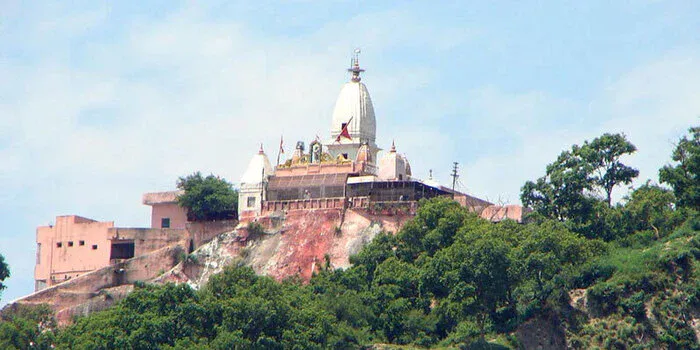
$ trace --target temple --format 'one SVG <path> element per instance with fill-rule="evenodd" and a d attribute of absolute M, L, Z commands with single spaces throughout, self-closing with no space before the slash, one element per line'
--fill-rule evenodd
<path fill-rule="evenodd" d="M 365 72 L 360 66 L 357 49 L 348 70 L 351 74 L 350 80 L 342 86 L 333 110 L 329 138 L 324 141 L 313 139 L 306 148 L 305 141 L 298 141 L 291 157 L 280 164 L 272 165 L 262 146 L 257 154 L 253 156 L 241 180 L 238 214 L 242 218 L 250 218 L 282 210 L 333 208 L 366 208 L 372 205 L 381 205 L 391 203 L 404 203 L 414 207 L 419 199 L 441 196 L 449 196 L 476 212 L 480 213 L 493 204 L 440 185 L 431 178 L 425 181 L 413 176 L 410 164 L 406 156 L 398 152 L 393 140 L 388 151 L 384 151 L 376 144 L 376 115 L 368 87 L 362 82 L 361 73 Z"/>

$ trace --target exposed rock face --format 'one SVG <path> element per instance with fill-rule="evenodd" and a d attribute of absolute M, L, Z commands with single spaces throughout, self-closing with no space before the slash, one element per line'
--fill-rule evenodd
<path fill-rule="evenodd" d="M 236 260 L 251 266 L 257 273 L 271 276 L 278 280 L 294 276 L 298 276 L 307 281 L 311 278 L 312 274 L 328 262 L 332 268 L 343 268 L 349 266 L 349 257 L 357 252 L 383 230 L 395 233 L 412 215 L 408 214 L 402 215 L 376 215 L 360 210 L 317 209 L 282 212 L 259 218 L 254 222 L 261 225 L 262 232 L 249 232 L 249 223 L 241 223 L 234 231 L 220 235 L 209 243 L 196 250 L 188 259 L 157 279 L 156 282 L 185 282 L 197 289 L 205 284 L 208 278 Z"/>
<path fill-rule="evenodd" d="M 555 316 L 551 314 L 544 317 L 539 317 L 531 319 L 522 324 L 517 328 L 516 333 L 518 339 L 524 349 L 539 349 L 546 350 L 550 349 L 555 350 L 567 348 L 566 343 L 566 334 L 561 321 Z"/>

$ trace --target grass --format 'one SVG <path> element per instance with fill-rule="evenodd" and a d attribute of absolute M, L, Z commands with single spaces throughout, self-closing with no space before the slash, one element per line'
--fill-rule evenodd
<path fill-rule="evenodd" d="M 591 317 L 576 334 L 570 334 L 570 341 L 573 348 L 611 348 L 620 347 L 633 349 L 654 347 L 667 348 L 700 348 L 689 323 L 692 311 L 697 309 L 700 302 L 700 225 L 697 220 L 691 219 L 672 234 L 657 241 L 653 240 L 646 245 L 630 247 L 611 243 L 609 253 L 596 259 L 597 265 L 614 267 L 614 271 L 607 279 L 599 280 L 587 289 L 589 316 Z"/>

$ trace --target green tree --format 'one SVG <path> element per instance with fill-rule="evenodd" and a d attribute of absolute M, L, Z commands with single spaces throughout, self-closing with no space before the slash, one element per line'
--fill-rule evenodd
<path fill-rule="evenodd" d="M 592 169 L 591 164 L 587 163 L 580 155 L 580 148 L 574 144 L 571 151 L 565 151 L 560 154 L 555 162 L 547 166 L 545 175 L 534 182 L 528 180 L 521 190 L 521 200 L 524 205 L 532 208 L 546 217 L 562 221 L 570 219 L 585 217 L 590 211 L 591 203 L 585 192 L 592 190 L 594 184 L 590 176 Z"/>
<path fill-rule="evenodd" d="M 231 183 L 217 176 L 211 175 L 203 177 L 199 171 L 188 176 L 178 178 L 177 187 L 185 192 L 178 197 L 178 204 L 182 207 L 187 209 L 190 219 L 196 221 L 202 221 L 226 219 L 233 217 L 237 207 L 238 201 L 238 194 Z"/>
<path fill-rule="evenodd" d="M 53 315 L 53 310 L 47 305 L 24 305 L 15 303 L 4 308 L 0 316 L 0 349 L 26 349 L 30 348 L 45 349 L 49 349 L 54 339 L 53 331 L 56 327 L 56 323 Z"/>
<path fill-rule="evenodd" d="M 691 208 L 695 210 L 700 210 L 700 127 L 693 127 L 689 129 L 690 135 L 682 137 L 674 150 L 672 154 L 672 160 L 678 164 L 674 165 L 665 165 L 659 172 L 659 178 L 661 182 L 667 183 L 671 186 L 678 201 L 679 206 Z"/>
<path fill-rule="evenodd" d="M 612 134 L 606 133 L 601 136 L 594 139 L 590 143 L 586 141 L 583 146 L 578 149 L 581 156 L 593 172 L 592 177 L 593 183 L 602 189 L 605 193 L 608 206 L 611 206 L 612 200 L 611 198 L 613 189 L 616 185 L 623 184 L 629 184 L 633 179 L 639 175 L 639 171 L 622 163 L 620 157 L 634 153 L 637 149 L 632 143 L 627 140 L 624 134 Z"/>
<path fill-rule="evenodd" d="M 10 277 L 10 273 L 9 268 L 2 254 L 0 254 L 0 296 L 3 289 L 4 290 L 7 287 L 2 283 L 6 278 Z"/>
<path fill-rule="evenodd" d="M 628 214 L 629 230 L 636 231 L 653 230 L 657 238 L 661 235 L 665 235 L 669 233 L 684 220 L 683 216 L 681 212 L 674 210 L 675 197 L 672 191 L 647 182 L 647 183 L 634 190 L 629 197 L 624 209 Z"/>
<path fill-rule="evenodd" d="M 586 141 L 582 146 L 573 145 L 571 150 L 562 152 L 555 161 L 547 166 L 545 175 L 535 181 L 527 181 L 521 189 L 521 200 L 524 205 L 532 208 L 540 214 L 546 217 L 563 221 L 572 220 L 579 224 L 586 224 L 595 214 L 595 204 L 598 200 L 591 193 L 601 189 L 605 194 L 607 205 L 611 207 L 611 198 L 614 187 L 620 184 L 628 184 L 639 174 L 638 170 L 623 164 L 620 159 L 624 155 L 630 154 L 636 151 L 636 147 L 628 141 L 624 135 L 606 133 L 590 142 Z"/>

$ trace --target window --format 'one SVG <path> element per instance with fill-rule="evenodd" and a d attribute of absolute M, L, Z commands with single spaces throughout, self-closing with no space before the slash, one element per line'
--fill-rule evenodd
<path fill-rule="evenodd" d="M 134 257 L 135 246 L 133 241 L 131 242 L 126 242 L 112 243 L 110 255 L 110 259 L 129 259 Z"/>
<path fill-rule="evenodd" d="M 74 243 L 73 241 L 69 241 L 68 243 L 68 247 L 73 247 Z"/>
<path fill-rule="evenodd" d="M 39 291 L 46 288 L 46 280 L 35 280 L 35 291 Z"/>
<path fill-rule="evenodd" d="M 256 197 L 250 196 L 248 197 L 247 198 L 247 207 L 250 208 L 255 207 L 256 201 Z"/>
<path fill-rule="evenodd" d="M 85 245 L 85 241 L 84 240 L 80 240 L 79 242 L 79 246 L 84 246 Z"/>
<path fill-rule="evenodd" d="M 61 248 L 62 246 L 62 242 L 57 242 L 56 245 L 57 248 Z"/>
<path fill-rule="evenodd" d="M 343 153 L 342 156 L 343 158 L 348 159 L 348 154 L 347 153 Z"/>
<path fill-rule="evenodd" d="M 97 250 L 98 246 L 99 245 L 92 245 L 92 250 Z"/>
<path fill-rule="evenodd" d="M 170 218 L 161 218 L 161 228 L 170 228 Z"/>

